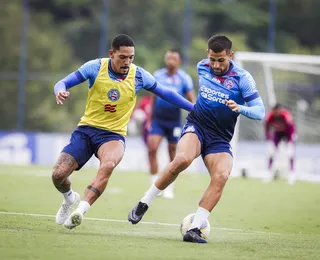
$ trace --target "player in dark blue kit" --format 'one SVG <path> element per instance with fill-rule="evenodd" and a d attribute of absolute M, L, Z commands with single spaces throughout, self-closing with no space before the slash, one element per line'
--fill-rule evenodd
<path fill-rule="evenodd" d="M 177 143 L 181 134 L 181 109 L 171 104 L 158 96 L 153 96 L 154 99 L 152 109 L 152 117 L 148 135 L 148 150 L 151 179 L 152 185 L 158 177 L 158 170 L 157 153 L 161 142 L 165 137 L 168 142 L 168 150 L 170 162 L 175 158 Z M 195 104 L 195 97 L 193 91 L 193 83 L 191 77 L 186 72 L 179 68 L 181 61 L 181 56 L 178 50 L 173 49 L 166 52 L 164 61 L 166 66 L 154 72 L 155 79 L 162 85 L 173 90 L 180 95 L 184 97 L 191 102 Z M 162 196 L 165 198 L 174 198 L 173 183 L 163 191 Z"/>
<path fill-rule="evenodd" d="M 232 150 L 230 143 L 233 136 L 237 118 L 241 114 L 251 119 L 262 120 L 265 115 L 265 108 L 256 88 L 255 82 L 250 73 L 241 68 L 232 61 L 233 56 L 232 43 L 226 36 L 215 35 L 208 40 L 207 58 L 199 62 L 197 67 L 199 78 L 199 89 L 198 98 L 193 110 L 188 114 L 187 121 L 182 131 L 181 138 L 178 143 L 176 156 L 172 162 L 162 171 L 160 176 L 134 208 L 129 213 L 128 220 L 134 224 L 139 222 L 151 204 L 152 200 L 163 190 L 175 180 L 180 173 L 189 166 L 194 159 L 201 155 L 210 174 L 211 180 L 201 199 L 193 221 L 191 226 L 183 238 L 184 242 L 207 243 L 205 239 L 201 237 L 200 225 L 207 219 L 219 200 L 232 168 L 233 161 Z"/>

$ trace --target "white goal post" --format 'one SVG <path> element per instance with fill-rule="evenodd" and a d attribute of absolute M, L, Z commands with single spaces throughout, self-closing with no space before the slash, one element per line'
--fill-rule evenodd
<path fill-rule="evenodd" d="M 296 155 L 296 170 L 303 174 L 320 174 L 316 164 L 320 165 L 320 55 L 307 55 L 268 53 L 251 52 L 236 52 L 234 59 L 236 63 L 251 73 L 256 82 L 257 87 L 265 105 L 266 112 L 277 103 L 280 103 L 289 109 L 293 114 L 297 129 L 299 139 L 298 139 Z M 264 130 L 263 123 L 248 119 L 244 117 L 239 117 L 238 124 L 232 143 L 235 156 L 235 175 L 239 174 L 240 170 L 244 168 L 252 168 L 252 174 L 259 174 L 265 171 L 267 166 L 266 147 L 264 137 Z"/>

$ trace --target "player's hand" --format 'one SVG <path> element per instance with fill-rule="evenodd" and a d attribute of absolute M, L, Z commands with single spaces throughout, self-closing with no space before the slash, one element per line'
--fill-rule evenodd
<path fill-rule="evenodd" d="M 235 101 L 231 100 L 225 100 L 224 102 L 226 106 L 227 106 L 234 112 L 240 113 L 240 108 L 239 106 Z"/>
<path fill-rule="evenodd" d="M 63 105 L 63 101 L 69 97 L 70 93 L 71 92 L 65 91 L 59 91 L 56 96 L 56 101 L 58 105 Z"/>

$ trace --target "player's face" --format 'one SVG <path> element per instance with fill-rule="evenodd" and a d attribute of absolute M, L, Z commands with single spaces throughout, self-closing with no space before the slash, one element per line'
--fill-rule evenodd
<path fill-rule="evenodd" d="M 230 66 L 230 61 L 233 57 L 233 52 L 230 52 L 228 55 L 225 49 L 221 52 L 217 53 L 210 49 L 206 52 L 208 53 L 208 58 L 210 62 L 211 67 L 215 75 L 220 76 L 225 74 L 228 70 Z"/>
<path fill-rule="evenodd" d="M 109 50 L 109 55 L 112 60 L 111 63 L 113 71 L 120 74 L 127 74 L 130 66 L 133 61 L 134 57 L 134 51 L 135 51 L 134 47 L 121 46 L 119 50 L 112 50 L 114 49 Z"/>
<path fill-rule="evenodd" d="M 274 116 L 276 117 L 280 117 L 281 115 L 281 109 L 274 109 Z"/>
<path fill-rule="evenodd" d="M 165 56 L 165 61 L 166 67 L 170 70 L 175 70 L 179 67 L 181 62 L 179 53 L 175 52 L 167 52 Z"/>

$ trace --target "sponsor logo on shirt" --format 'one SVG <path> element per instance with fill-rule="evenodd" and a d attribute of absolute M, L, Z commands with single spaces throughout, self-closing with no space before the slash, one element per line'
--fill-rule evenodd
<path fill-rule="evenodd" d="M 213 77 L 212 80 L 217 83 L 220 84 L 221 82 L 219 78 L 215 77 Z"/>
<path fill-rule="evenodd" d="M 104 107 L 104 111 L 107 112 L 113 113 L 116 112 L 116 106 L 118 105 L 114 104 L 116 105 L 106 104 Z"/>
<path fill-rule="evenodd" d="M 188 126 L 185 130 L 184 132 L 186 133 L 191 132 L 195 132 L 195 130 L 194 126 Z"/>
<path fill-rule="evenodd" d="M 214 102 L 222 103 L 223 105 L 224 101 L 225 100 L 230 98 L 229 94 L 224 93 L 220 91 L 217 91 L 213 89 L 207 87 L 203 85 L 202 85 L 199 90 L 200 91 L 200 95 L 204 98 Z"/>

